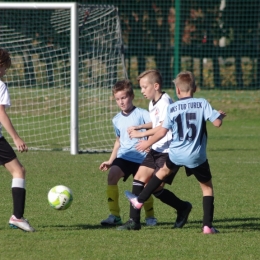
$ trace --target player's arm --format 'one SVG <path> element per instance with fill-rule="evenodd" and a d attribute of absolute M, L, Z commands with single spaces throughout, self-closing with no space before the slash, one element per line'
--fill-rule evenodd
<path fill-rule="evenodd" d="M 2 125 L 11 137 L 13 140 L 15 145 L 19 152 L 23 152 L 28 150 L 28 148 L 24 141 L 20 138 L 13 125 L 5 110 L 5 106 L 4 105 L 0 105 L 0 121 Z"/>
<path fill-rule="evenodd" d="M 165 136 L 168 131 L 169 130 L 161 126 L 158 126 L 159 129 L 158 129 L 154 135 L 150 136 L 148 140 L 140 140 L 138 144 L 136 145 L 136 149 L 139 151 L 144 151 L 150 147 L 155 143 Z"/>
<path fill-rule="evenodd" d="M 215 127 L 220 127 L 222 124 L 222 122 L 224 118 L 226 115 L 227 114 L 223 111 L 221 110 L 217 111 L 221 114 L 220 115 L 217 119 L 212 122 Z"/>
<path fill-rule="evenodd" d="M 101 171 L 105 171 L 109 169 L 111 166 L 111 165 L 116 158 L 117 158 L 117 154 L 120 146 L 120 139 L 121 138 L 117 137 L 115 142 L 114 145 L 112 152 L 108 161 L 103 162 L 99 167 L 99 168 Z"/>
<path fill-rule="evenodd" d="M 152 129 L 152 122 L 148 122 L 150 123 L 143 124 L 136 126 L 134 126 L 128 127 L 127 131 L 129 135 L 132 131 L 138 130 L 145 129 Z"/>
<path fill-rule="evenodd" d="M 154 135 L 158 130 L 159 128 L 160 130 L 161 125 L 160 125 L 156 127 L 143 132 L 138 131 L 134 130 L 129 133 L 130 138 L 137 138 L 148 137 Z"/>

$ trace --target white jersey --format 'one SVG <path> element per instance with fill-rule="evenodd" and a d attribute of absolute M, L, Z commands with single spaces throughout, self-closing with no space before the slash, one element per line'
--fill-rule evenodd
<path fill-rule="evenodd" d="M 163 122 L 166 117 L 167 113 L 167 109 L 169 105 L 173 103 L 173 101 L 168 94 L 163 92 L 159 100 L 154 103 L 152 102 L 154 101 L 150 101 L 149 106 L 149 111 L 151 120 L 154 128 L 158 126 Z M 168 131 L 166 135 L 161 139 L 159 141 L 152 145 L 152 149 L 158 152 L 163 153 L 168 153 L 169 151 L 169 146 L 171 142 L 172 138 L 172 132 Z"/>
<path fill-rule="evenodd" d="M 11 106 L 10 98 L 7 86 L 6 85 L 3 81 L 0 80 L 0 105 Z M 0 137 L 2 137 L 2 125 L 0 121 Z"/>

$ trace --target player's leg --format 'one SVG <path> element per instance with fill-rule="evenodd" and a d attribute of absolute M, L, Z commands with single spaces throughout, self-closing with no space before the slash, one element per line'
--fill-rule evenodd
<path fill-rule="evenodd" d="M 118 227 L 117 230 L 140 230 L 141 228 L 141 209 L 135 209 L 130 202 L 130 207 L 129 220 L 124 223 L 123 225 Z M 136 180 L 134 180 L 133 184 L 132 192 L 135 193 L 139 194 L 143 188 L 144 184 L 145 183 L 139 182 Z M 139 185 L 134 185 L 135 184 L 141 184 Z"/>
<path fill-rule="evenodd" d="M 152 175 L 154 170 L 145 166 L 141 165 L 138 170 L 134 177 L 132 188 L 132 193 L 138 196 L 142 191 L 146 182 L 150 179 Z M 130 209 L 129 220 L 123 225 L 117 228 L 119 230 L 137 230 L 141 229 L 141 221 L 140 223 L 141 218 L 140 213 L 141 215 L 141 211 L 140 209 L 136 209 L 130 204 Z M 157 223 L 156 219 L 154 218 L 153 201 L 149 202 L 149 198 L 148 201 L 144 207 L 146 211 L 146 221 L 147 223 L 147 218 L 153 220 L 152 224 L 153 223 Z M 152 196 L 149 197 L 152 198 Z"/>
<path fill-rule="evenodd" d="M 35 231 L 29 224 L 27 220 L 23 218 L 24 211 L 25 205 L 26 194 L 25 185 L 25 170 L 24 168 L 17 158 L 15 152 L 5 138 L 1 136 L 0 141 L 0 165 L 2 165 L 9 171 L 12 176 L 12 186 L 13 208 L 13 214 L 9 221 L 10 226 L 15 228 L 19 228 L 26 231 Z"/>
<path fill-rule="evenodd" d="M 214 200 L 213 187 L 212 180 L 209 181 L 205 183 L 201 183 L 200 181 L 200 186 L 202 190 L 203 196 L 203 233 L 206 234 L 212 234 L 220 232 L 214 228 L 212 224 L 213 223 L 214 211 Z"/>
<path fill-rule="evenodd" d="M 19 219 L 23 217 L 25 204 L 26 191 L 25 188 L 25 170 L 24 168 L 17 159 L 17 158 L 14 159 L 4 165 L 6 169 L 10 172 L 13 178 L 12 181 L 12 186 L 13 206 L 13 215 L 17 218 Z"/>
<path fill-rule="evenodd" d="M 158 171 L 151 179 L 145 187 L 138 197 L 126 192 L 127 197 L 135 208 L 139 209 L 142 207 L 143 203 L 148 197 L 151 193 L 155 193 L 155 196 L 161 200 L 161 201 L 177 210 L 177 218 L 174 225 L 174 228 L 182 228 L 186 223 L 191 210 L 192 206 L 189 202 L 181 200 L 173 193 L 168 190 L 164 189 L 160 187 L 164 181 L 169 179 L 170 185 L 172 181 L 179 169 L 179 167 L 170 161 L 169 157 L 167 156 L 165 164 Z"/>
<path fill-rule="evenodd" d="M 172 173 L 167 177 L 161 177 L 164 181 L 153 193 L 153 195 L 167 205 L 177 210 L 177 212 L 189 211 L 190 213 L 191 208 L 191 204 L 187 202 L 181 200 L 172 192 L 167 189 L 164 188 L 164 184 L 166 183 L 171 185 L 175 176 L 179 169 L 179 167 L 171 164 L 167 167 L 171 169 Z M 165 163 L 168 159 L 169 158 L 168 153 L 164 153 L 156 152 L 154 151 L 153 155 L 153 159 L 155 166 L 155 170 L 153 174 L 155 174 L 159 169 L 163 167 Z M 182 227 L 186 222 L 184 223 L 180 217 L 176 220 L 174 227 Z M 177 215 L 180 216 L 180 214 Z M 145 207 L 145 202 L 144 205 Z"/>
<path fill-rule="evenodd" d="M 180 167 L 171 162 L 168 156 L 164 158 L 165 164 L 171 171 L 171 174 L 166 177 L 161 176 L 161 178 L 164 178 L 164 183 L 153 193 L 155 197 L 161 200 L 162 202 L 176 210 L 177 210 L 177 217 L 173 227 L 176 228 L 182 228 L 186 223 L 189 215 L 191 211 L 192 207 L 191 203 L 182 200 L 178 197 L 171 191 L 167 189 L 163 188 L 165 183 L 171 185 Z"/>
<path fill-rule="evenodd" d="M 191 169 L 193 173 L 199 182 L 202 190 L 203 196 L 203 202 L 202 200 L 203 208 L 203 233 L 206 234 L 211 234 L 218 233 L 219 231 L 215 229 L 212 225 L 214 213 L 214 194 L 212 181 L 212 177 L 209 165 L 207 160 L 206 162 L 193 169 Z"/>
<path fill-rule="evenodd" d="M 140 165 L 141 164 L 119 158 L 116 158 L 113 162 L 108 175 L 108 176 L 107 199 L 110 212 L 111 213 L 107 219 L 101 221 L 101 225 L 109 226 L 113 226 L 122 224 L 121 218 L 120 216 L 119 199 L 118 182 L 120 178 L 123 178 L 123 182 L 127 180 L 129 176 L 133 175 L 133 173 L 136 173 Z"/>
<path fill-rule="evenodd" d="M 105 219 L 101 221 L 101 225 L 106 226 L 113 226 L 122 224 L 121 217 L 120 217 L 119 196 L 118 181 L 122 178 L 124 177 L 124 173 L 120 167 L 115 163 L 114 165 L 112 165 L 109 171 L 107 179 L 107 191 L 106 191 L 108 207 L 110 214 L 107 219 Z"/>
<path fill-rule="evenodd" d="M 25 181 L 25 170 L 24 168 L 17 158 L 15 158 L 9 162 L 4 164 L 5 168 L 10 172 L 13 178 L 12 179 L 12 186 L 13 208 L 13 214 L 10 219 L 9 222 L 10 226 L 14 228 L 19 228 L 25 231 L 27 231 L 31 232 L 35 231 L 29 224 L 27 220 L 23 218 L 24 213 L 26 196 Z"/>
<path fill-rule="evenodd" d="M 153 194 L 153 195 L 165 204 L 177 210 L 177 217 L 175 222 L 173 228 L 182 228 L 186 223 L 189 215 L 191 211 L 192 207 L 191 203 L 184 201 L 179 198 L 172 192 L 171 191 L 160 186 L 160 188 L 156 190 Z"/>
<path fill-rule="evenodd" d="M 158 172 L 154 175 L 151 178 L 143 190 L 138 197 L 135 195 L 131 193 L 126 191 L 125 193 L 127 197 L 132 204 L 135 208 L 140 209 L 143 205 L 144 203 L 163 182 L 163 178 L 169 175 L 171 171 L 170 170 L 165 164 L 162 168 L 160 168 Z"/>
<path fill-rule="evenodd" d="M 171 170 L 171 166 L 175 166 L 170 160 L 168 154 L 165 154 L 166 156 L 162 165 L 159 169 L 154 168 L 157 172 L 153 175 L 143 190 L 138 197 L 138 198 L 129 192 L 126 191 L 125 193 L 130 202 L 137 202 L 136 205 L 132 205 L 137 208 L 141 208 L 142 207 L 144 202 L 161 186 L 164 181 L 164 179 L 171 175 L 174 172 L 175 175 L 180 167 L 176 166 L 176 169 Z"/>
<path fill-rule="evenodd" d="M 132 189 L 133 194 L 137 196 L 141 193 L 145 185 L 149 181 L 153 174 L 157 166 L 156 163 L 156 159 L 159 154 L 161 154 L 152 149 L 151 149 L 142 163 L 134 177 Z M 144 205 L 146 224 L 146 225 L 151 226 L 153 226 L 157 224 L 157 219 L 155 218 L 153 205 L 154 203 L 153 197 L 152 195 L 145 201 Z M 130 208 L 130 213 L 135 211 L 133 211 L 134 210 Z M 139 216 L 140 218 L 140 213 Z"/>
<path fill-rule="evenodd" d="M 153 174 L 154 170 L 154 165 L 149 166 L 151 167 L 146 167 L 147 163 L 142 164 L 139 168 L 138 171 L 134 177 L 132 189 L 132 193 L 136 195 L 137 196 L 141 193 L 145 185 L 149 181 Z M 155 218 L 154 207 L 154 200 L 152 194 L 144 203 L 145 217 L 147 227 L 148 226 L 155 226 L 157 223 L 157 219 Z M 145 159 L 146 163 L 150 158 L 145 158 Z M 148 157 L 149 153 L 147 156 Z M 131 214 L 131 209 L 130 212 Z M 140 218 L 140 213 L 139 216 Z"/>

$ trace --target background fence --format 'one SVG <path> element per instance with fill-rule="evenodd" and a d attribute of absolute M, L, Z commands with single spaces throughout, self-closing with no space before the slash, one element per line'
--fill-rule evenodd
<path fill-rule="evenodd" d="M 138 74 L 147 68 L 155 67 L 161 70 L 165 81 L 165 87 L 171 86 L 171 79 L 177 71 L 187 69 L 193 71 L 197 79 L 198 87 L 205 89 L 259 89 L 260 84 L 260 53 L 259 48 L 260 26 L 260 0 L 212 0 L 184 1 L 178 0 L 174 1 L 168 0 L 143 1 L 135 0 L 96 0 L 91 3 L 100 4 L 111 4 L 118 7 L 120 16 L 124 43 L 124 49 L 129 78 L 136 84 L 136 78 Z M 39 22 L 30 23 L 30 18 L 20 21 L 15 18 L 17 10 L 7 16 L 2 13 L 6 11 L 1 11 L 1 24 L 10 24 L 34 41 L 43 41 L 48 46 L 55 43 L 55 34 L 49 31 L 51 21 L 49 12 L 35 11 Z M 46 2 L 71 2 L 54 0 Z M 79 4 L 86 2 L 78 0 Z"/>
<path fill-rule="evenodd" d="M 105 1 L 95 0 L 86 4 L 102 5 L 101 8 L 79 8 L 81 12 L 79 24 L 80 35 L 79 52 L 79 141 L 81 150 L 98 149 L 104 150 L 111 149 L 114 139 L 111 118 L 119 110 L 111 96 L 111 87 L 115 81 L 126 76 L 137 86 L 136 78 L 144 69 L 157 68 L 162 72 L 165 88 L 172 88 L 172 78 L 181 70 L 191 70 L 196 78 L 198 88 L 204 91 L 199 94 L 210 98 L 209 94 L 223 103 L 222 110 L 235 109 L 242 104 L 242 99 L 247 98 L 242 120 L 246 118 L 245 108 L 249 111 L 259 111 L 260 90 L 260 0 L 200 0 L 196 1 L 166 0 L 156 1 L 122 0 L 109 0 Z M 13 104 L 9 112 L 18 131 L 31 147 L 58 149 L 68 149 L 69 145 L 70 98 L 69 25 L 69 14 L 64 14 L 59 10 L 0 10 L 0 46 L 9 49 L 12 53 L 13 65 L 6 77 Z M 136 105 L 147 107 L 147 101 L 138 94 L 135 99 Z M 104 6 L 111 6 L 113 11 L 106 13 Z M 78 0 L 79 5 L 83 6 L 87 2 Z M 71 2 L 54 0 L 45 2 Z M 126 67 L 122 63 L 122 50 Z M 215 90 L 213 96 L 208 90 Z M 174 96 L 173 91 L 169 89 L 169 93 Z"/>

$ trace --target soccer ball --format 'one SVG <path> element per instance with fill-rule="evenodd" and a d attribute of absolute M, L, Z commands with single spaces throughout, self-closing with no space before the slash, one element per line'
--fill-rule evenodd
<path fill-rule="evenodd" d="M 67 187 L 63 185 L 58 185 L 54 187 L 48 192 L 48 201 L 50 206 L 55 209 L 60 210 L 65 210 L 65 209 L 69 208 L 72 203 L 73 199 L 72 191 Z"/>

